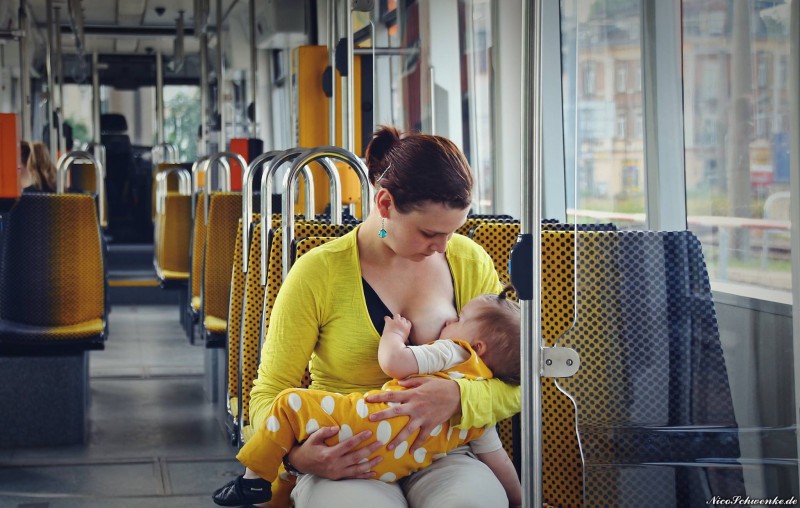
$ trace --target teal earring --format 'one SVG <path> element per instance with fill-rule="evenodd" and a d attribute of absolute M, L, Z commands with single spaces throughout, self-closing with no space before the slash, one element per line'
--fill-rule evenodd
<path fill-rule="evenodd" d="M 381 220 L 381 228 L 378 233 L 379 238 L 384 238 L 387 236 L 387 232 L 385 229 L 385 220 L 383 217 Z"/>

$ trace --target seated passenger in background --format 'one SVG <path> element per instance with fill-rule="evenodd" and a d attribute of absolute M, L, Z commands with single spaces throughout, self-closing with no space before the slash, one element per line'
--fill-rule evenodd
<path fill-rule="evenodd" d="M 30 180 L 29 184 L 23 188 L 23 192 L 56 192 L 56 168 L 51 159 L 49 151 L 46 145 L 41 142 L 33 142 L 30 146 L 30 155 L 27 161 L 27 169 L 29 174 Z"/>
<path fill-rule="evenodd" d="M 20 142 L 20 158 L 18 168 L 18 179 L 20 188 L 24 189 L 32 184 L 32 178 L 27 167 L 31 152 L 30 144 L 26 141 L 22 140 Z"/>
<path fill-rule="evenodd" d="M 388 382 L 379 390 L 403 390 L 396 380 L 416 375 L 434 375 L 448 379 L 487 379 L 496 377 L 515 385 L 519 384 L 520 352 L 520 317 L 518 304 L 505 299 L 506 291 L 498 295 L 481 295 L 466 303 L 459 317 L 447 321 L 440 332 L 439 340 L 422 345 L 411 345 L 409 339 L 412 324 L 398 314 L 385 318 L 385 327 L 379 343 L 378 354 L 379 363 L 384 372 L 395 379 Z M 279 394 L 271 408 L 266 422 L 240 451 L 237 457 L 247 468 L 245 474 L 233 480 L 215 492 L 213 501 L 222 506 L 236 506 L 251 503 L 263 503 L 271 499 L 271 483 L 277 479 L 279 466 L 295 443 L 301 443 L 322 426 L 339 426 L 340 435 L 348 436 L 369 429 L 383 444 L 387 444 L 404 426 L 409 417 L 373 422 L 368 419 L 368 415 L 391 407 L 386 403 L 368 403 L 363 399 L 372 392 L 343 394 L 295 388 L 285 390 Z M 426 467 L 459 446 L 469 443 L 473 453 L 493 471 L 505 489 L 511 506 L 521 505 L 521 486 L 514 467 L 503 447 L 494 425 L 466 430 L 457 430 L 446 421 L 427 438 L 415 453 L 409 453 L 408 443 L 404 442 L 393 451 L 382 448 L 375 453 L 384 459 L 371 469 L 379 481 L 394 482 Z M 339 437 L 329 438 L 331 446 L 339 441 Z"/>

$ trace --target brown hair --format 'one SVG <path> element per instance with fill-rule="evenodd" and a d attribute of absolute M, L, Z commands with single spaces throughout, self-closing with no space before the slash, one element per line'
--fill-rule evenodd
<path fill-rule="evenodd" d="M 28 160 L 27 167 L 32 179 L 32 184 L 35 189 L 45 192 L 56 192 L 56 168 L 50 158 L 50 154 L 48 148 L 42 142 L 32 142 L 31 147 L 30 156 Z"/>
<path fill-rule="evenodd" d="M 384 188 L 390 192 L 399 211 L 405 213 L 428 202 L 439 203 L 455 209 L 465 209 L 471 205 L 471 194 L 473 179 L 469 164 L 460 149 L 451 141 L 443 137 L 418 133 L 409 133 L 401 134 L 397 128 L 382 126 L 374 134 L 366 150 L 366 159 L 369 172 L 369 179 L 373 186 Z"/>
<path fill-rule="evenodd" d="M 520 385 L 520 308 L 518 303 L 505 298 L 505 291 L 499 295 L 482 295 L 481 298 L 489 304 L 482 306 L 475 317 L 479 322 L 479 329 L 480 337 L 487 342 L 487 349 L 481 358 L 492 371 L 494 377 L 502 380 L 508 384 Z"/>
<path fill-rule="evenodd" d="M 30 144 L 26 141 L 22 140 L 20 143 L 20 160 L 21 164 L 27 168 L 27 163 L 30 156 L 31 151 Z"/>

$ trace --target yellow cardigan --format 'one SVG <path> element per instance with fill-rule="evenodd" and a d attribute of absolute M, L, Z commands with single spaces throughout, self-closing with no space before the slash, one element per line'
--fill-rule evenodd
<path fill-rule="evenodd" d="M 257 428 L 261 426 L 274 399 L 283 389 L 299 386 L 310 358 L 311 388 L 341 393 L 362 392 L 379 388 L 389 379 L 378 364 L 377 354 L 380 337 L 370 319 L 364 297 L 356 239 L 358 228 L 342 237 L 312 250 L 295 263 L 280 290 L 274 305 L 250 402 L 251 423 Z M 453 277 L 457 312 L 468 301 L 479 294 L 498 292 L 501 287 L 491 259 L 481 247 L 466 237 L 455 234 L 447 244 L 446 255 Z M 520 411 L 520 389 L 496 379 L 477 381 L 459 380 L 462 409 L 460 428 L 483 427 L 510 416 Z"/>

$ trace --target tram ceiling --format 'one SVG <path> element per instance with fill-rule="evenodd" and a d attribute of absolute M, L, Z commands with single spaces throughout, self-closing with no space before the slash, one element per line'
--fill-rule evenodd
<path fill-rule="evenodd" d="M 99 54 L 149 54 L 159 51 L 165 55 L 173 54 L 178 22 L 183 16 L 184 49 L 187 54 L 199 52 L 199 44 L 195 34 L 195 0 L 50 0 L 55 12 L 51 14 L 54 24 L 58 18 L 63 53 L 92 54 L 95 50 Z M 28 10 L 32 22 L 43 34 L 47 23 L 47 0 L 27 0 Z M 209 29 L 213 31 L 216 15 L 216 0 L 207 0 L 209 7 L 208 19 Z M 226 13 L 240 0 L 222 0 L 222 13 Z M 74 35 L 76 31 L 84 33 L 81 42 Z"/>

